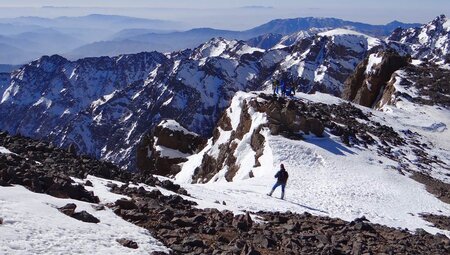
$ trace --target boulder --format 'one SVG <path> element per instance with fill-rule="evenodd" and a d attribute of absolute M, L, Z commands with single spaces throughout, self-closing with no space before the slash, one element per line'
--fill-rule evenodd
<path fill-rule="evenodd" d="M 136 209 L 138 208 L 134 201 L 123 198 L 121 198 L 115 202 L 115 205 L 119 207 L 121 209 L 127 210 Z"/>
<path fill-rule="evenodd" d="M 313 118 L 314 119 L 309 119 L 307 120 L 310 131 L 315 135 L 319 137 L 323 136 L 324 128 L 324 126 L 320 120 Z"/>
<path fill-rule="evenodd" d="M 77 208 L 76 204 L 72 203 L 70 203 L 60 208 L 58 208 L 59 211 L 69 216 L 72 216 L 75 212 L 76 206 Z"/>
<path fill-rule="evenodd" d="M 133 249 L 137 249 L 139 248 L 137 243 L 131 240 L 124 238 L 119 238 L 121 239 L 117 239 L 116 241 L 123 246 L 129 248 Z"/>
<path fill-rule="evenodd" d="M 89 213 L 83 210 L 84 211 L 82 211 L 78 213 L 75 213 L 71 216 L 74 218 L 81 221 L 89 223 L 99 223 L 100 221 L 100 220 Z"/>
<path fill-rule="evenodd" d="M 250 230 L 253 224 L 253 221 L 250 216 L 248 212 L 244 215 L 238 215 L 233 218 L 232 225 L 238 229 L 242 231 L 246 231 Z"/>

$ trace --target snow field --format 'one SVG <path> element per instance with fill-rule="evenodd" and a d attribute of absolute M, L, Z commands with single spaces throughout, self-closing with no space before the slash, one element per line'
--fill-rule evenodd
<path fill-rule="evenodd" d="M 0 187 L 0 216 L 4 218 L 4 223 L 0 227 L 0 254 L 131 254 L 148 254 L 154 251 L 169 251 L 161 243 L 152 237 L 148 231 L 124 220 L 117 216 L 108 208 L 102 211 L 97 211 L 92 208 L 92 204 L 76 200 L 56 198 L 45 194 L 34 193 L 21 186 Z M 85 210 L 99 219 L 100 223 L 96 224 L 82 222 L 65 215 L 56 209 L 68 203 L 75 203 L 77 207 L 76 212 Z M 117 198 L 123 197 L 108 192 L 106 187 L 99 181 L 93 180 L 95 194 L 99 196 L 102 202 L 114 202 Z M 118 238 L 125 238 L 135 241 L 140 246 L 136 250 L 124 247 L 117 242 Z"/>

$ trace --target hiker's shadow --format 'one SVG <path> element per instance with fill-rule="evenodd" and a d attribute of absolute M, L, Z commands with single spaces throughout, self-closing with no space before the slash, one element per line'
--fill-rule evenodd
<path fill-rule="evenodd" d="M 333 140 L 328 133 L 324 133 L 324 137 L 317 137 L 313 135 L 309 135 L 305 136 L 303 141 L 308 143 L 313 144 L 326 150 L 336 155 L 344 156 L 347 154 L 356 154 L 355 152 L 349 149 L 343 145 Z"/>
<path fill-rule="evenodd" d="M 326 214 L 330 214 L 326 211 L 323 211 L 323 210 L 307 206 L 296 202 L 288 201 L 286 201 L 290 203 L 309 210 L 312 211 L 314 211 Z"/>

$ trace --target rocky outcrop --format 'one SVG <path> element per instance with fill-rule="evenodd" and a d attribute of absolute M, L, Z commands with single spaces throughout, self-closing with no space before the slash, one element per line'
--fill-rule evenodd
<path fill-rule="evenodd" d="M 350 76 L 345 82 L 345 88 L 342 97 L 345 99 L 367 107 L 371 107 L 375 106 L 382 96 L 394 72 L 408 65 L 410 61 L 408 57 L 403 57 L 392 51 L 387 51 L 385 52 L 380 52 L 372 54 L 366 59 L 358 65 L 353 75 Z"/>
<path fill-rule="evenodd" d="M 45 142 L 32 140 L 28 138 L 19 136 L 11 136 L 4 132 L 0 132 L 0 146 L 7 148 L 13 153 L 7 154 L 0 153 L 0 186 L 8 186 L 14 184 L 22 185 L 34 192 L 43 193 L 62 198 L 70 198 L 88 202 L 97 203 L 99 199 L 93 193 L 86 190 L 83 185 L 74 182 L 71 177 L 83 179 L 89 175 L 126 182 L 138 182 L 147 184 L 151 186 L 160 186 L 179 194 L 188 195 L 184 189 L 168 180 L 162 182 L 148 173 L 132 173 L 124 171 L 115 165 L 107 162 L 101 161 L 84 156 L 78 156 Z M 92 183 L 86 182 L 86 186 L 92 185 Z"/>
<path fill-rule="evenodd" d="M 138 147 L 137 152 L 137 166 L 139 171 L 166 176 L 172 176 L 178 173 L 181 169 L 179 164 L 185 162 L 187 157 L 198 152 L 204 147 L 206 140 L 197 134 L 190 132 L 184 128 L 174 120 L 164 120 L 149 134 L 144 137 Z"/>
<path fill-rule="evenodd" d="M 267 135 L 281 135 L 289 139 L 310 139 L 309 135 L 322 136 L 326 138 L 331 135 L 339 137 L 343 144 L 350 147 L 355 146 L 371 150 L 400 164 L 395 168 L 399 173 L 431 170 L 433 165 L 437 164 L 446 168 L 446 163 L 434 156 L 431 143 L 422 143 L 420 135 L 409 130 L 403 130 L 401 134 L 390 127 L 373 120 L 370 115 L 350 103 L 332 104 L 315 103 L 298 99 L 279 98 L 269 94 L 239 93 L 233 100 L 232 105 L 226 111 L 208 144 L 203 151 L 184 164 L 190 169 L 182 169 L 183 174 L 196 169 L 192 174 L 192 179 L 183 178 L 179 181 L 187 182 L 231 181 L 255 177 L 261 167 L 265 169 L 272 167 L 271 165 L 262 165 L 259 159 L 263 156 L 267 141 Z M 411 161 L 408 157 L 412 152 L 417 160 Z M 251 112 L 251 119 L 247 115 Z"/>

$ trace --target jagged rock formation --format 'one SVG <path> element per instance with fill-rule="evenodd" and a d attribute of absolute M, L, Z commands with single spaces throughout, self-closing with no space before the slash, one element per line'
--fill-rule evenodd
<path fill-rule="evenodd" d="M 185 129 L 173 120 L 165 120 L 155 127 L 153 131 L 142 139 L 137 149 L 137 167 L 139 171 L 166 176 L 172 176 L 176 174 L 181 170 L 178 164 L 187 161 L 187 157 L 198 152 L 205 145 L 206 140 L 198 135 Z"/>
<path fill-rule="evenodd" d="M 387 51 L 385 52 L 380 52 L 369 55 L 365 60 L 358 65 L 354 73 L 346 81 L 344 91 L 342 95 L 342 98 L 367 107 L 372 107 L 377 104 L 378 100 L 380 100 L 380 95 L 383 95 L 385 89 L 389 87 L 387 84 L 391 79 L 394 72 L 408 65 L 411 60 L 407 57 L 403 57 L 392 51 Z"/>

